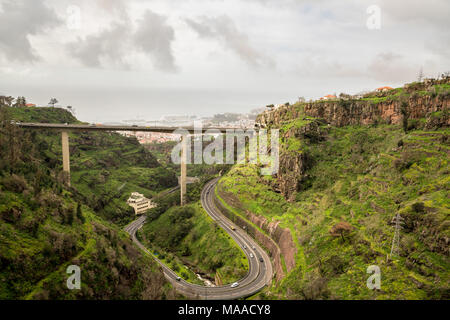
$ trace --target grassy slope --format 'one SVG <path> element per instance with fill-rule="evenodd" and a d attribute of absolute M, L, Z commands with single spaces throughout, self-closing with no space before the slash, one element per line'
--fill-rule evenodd
<path fill-rule="evenodd" d="M 126 235 L 116 227 L 107 223 L 99 218 L 87 207 L 83 208 L 84 222 L 75 215 L 75 204 L 67 192 L 64 196 L 47 193 L 39 198 L 38 203 L 19 194 L 7 191 L 2 193 L 0 200 L 0 211 L 3 219 L 0 220 L 0 243 L 1 277 L 0 298 L 5 299 L 121 299 L 155 299 L 174 296 L 154 261 L 150 258 L 142 255 L 132 244 Z M 66 267 L 73 264 L 80 266 L 82 285 L 81 290 L 68 290 L 66 286 Z M 5 219 L 8 212 L 15 209 L 22 211 L 20 217 L 15 219 Z M 72 222 L 67 218 L 72 214 Z M 38 205 L 39 209 L 33 209 Z"/>
<path fill-rule="evenodd" d="M 154 299 L 175 297 L 173 291 L 165 280 L 161 271 L 152 259 L 145 256 L 133 246 L 127 235 L 116 226 L 106 222 L 95 214 L 88 201 L 76 189 L 68 190 L 59 182 L 60 165 L 57 160 L 60 150 L 58 143 L 60 138 L 56 135 L 14 129 L 10 126 L 2 126 L 0 132 L 0 149 L 2 156 L 0 163 L 0 298 L 5 299 L 27 298 L 32 299 Z M 11 111 L 15 120 L 32 121 L 59 118 L 60 109 L 46 108 L 32 109 L 0 109 L 0 119 L 5 110 Z M 81 269 L 82 289 L 73 291 L 68 290 L 65 282 L 68 276 L 65 271 L 69 264 L 79 265 Z M 66 111 L 62 110 L 62 120 L 70 122 L 75 121 Z M 94 164 L 102 158 L 92 155 Z M 31 118 L 21 118 L 22 113 L 26 113 Z M 80 213 L 77 209 L 78 204 L 82 204 Z"/>
<path fill-rule="evenodd" d="M 235 194 L 243 204 L 244 208 L 272 219 L 280 220 L 283 226 L 290 228 L 297 246 L 296 269 L 288 275 L 279 287 L 273 287 L 272 291 L 281 297 L 295 298 L 382 299 L 449 298 L 449 272 L 450 264 L 444 238 L 450 235 L 448 226 L 449 210 L 448 191 L 449 187 L 448 164 L 449 143 L 448 139 L 449 129 L 428 132 L 416 130 L 404 135 L 399 127 L 389 126 L 373 127 L 348 127 L 331 129 L 325 142 L 309 145 L 302 142 L 286 141 L 288 149 L 292 143 L 302 145 L 297 152 L 308 152 L 315 161 L 308 173 L 307 190 L 298 193 L 295 203 L 287 203 L 282 196 L 274 192 L 265 184 L 260 182 L 271 177 L 259 177 L 257 168 L 250 166 L 235 166 L 221 182 L 221 187 Z M 397 211 L 404 217 L 407 225 L 401 235 L 400 257 L 385 261 L 390 249 L 394 230 L 390 222 Z M 382 291 L 371 291 L 366 288 L 366 268 L 372 264 L 380 266 L 382 274 Z M 348 221 L 354 229 L 344 240 L 331 236 L 329 230 L 339 221 Z M 403 147 L 398 147 L 399 140 L 403 140 Z M 440 247 L 435 246 L 441 241 Z"/>
<path fill-rule="evenodd" d="M 66 110 L 61 108 L 41 107 L 22 107 L 20 108 L 10 108 L 9 110 L 13 119 L 23 122 L 28 122 L 51 123 L 68 123 L 72 124 L 81 122 L 76 119 L 71 113 Z"/>
<path fill-rule="evenodd" d="M 102 216 L 111 221 L 124 225 L 134 219 L 133 210 L 125 203 L 131 192 L 137 191 L 150 198 L 164 189 L 175 186 L 177 182 L 174 171 L 160 166 L 149 152 L 136 143 L 135 139 L 125 138 L 117 134 L 94 136 L 94 146 L 85 146 L 85 139 L 74 137 L 71 141 L 77 149 L 71 159 L 72 163 L 72 183 L 82 194 L 91 199 L 92 205 Z"/>
<path fill-rule="evenodd" d="M 56 191 L 43 189 L 37 194 L 27 181 L 7 175 L 0 178 L 0 299 L 26 298 L 31 299 L 156 299 L 166 297 L 173 297 L 173 293 L 167 285 L 162 274 L 153 260 L 142 255 L 132 244 L 127 235 L 114 226 L 106 222 L 94 214 L 92 210 L 86 206 L 82 207 L 81 215 L 77 213 L 77 204 L 69 192 L 64 191 L 60 194 Z M 73 264 L 78 265 L 82 272 L 82 290 L 69 291 L 64 284 L 68 276 L 65 272 L 67 266 Z"/>
<path fill-rule="evenodd" d="M 213 280 L 217 270 L 224 284 L 232 282 L 239 279 L 245 275 L 248 268 L 248 262 L 244 254 L 234 242 L 207 214 L 199 203 L 189 204 L 186 208 L 174 207 L 165 212 L 158 218 L 146 224 L 140 233 L 144 243 L 154 251 L 159 253 L 159 257 L 166 260 L 171 267 L 187 280 L 196 282 L 194 276 L 179 266 L 182 264 L 191 266 L 198 272 L 206 275 Z"/>
<path fill-rule="evenodd" d="M 86 202 L 100 215 L 107 220 L 123 226 L 134 219 L 134 210 L 127 205 L 126 201 L 131 193 L 135 191 L 142 193 L 149 198 L 164 189 L 175 186 L 177 182 L 174 170 L 163 167 L 158 163 L 151 153 L 141 146 L 135 138 L 127 138 L 115 133 L 69 133 L 71 153 L 71 178 L 72 186 L 84 197 Z M 58 108 L 10 108 L 11 118 L 23 121 L 50 122 L 61 122 L 66 121 L 70 123 L 78 121 L 68 112 Z M 61 149 L 61 140 L 59 134 L 49 131 L 39 133 L 39 147 L 46 158 L 47 162 L 52 164 L 56 167 L 62 168 Z"/>

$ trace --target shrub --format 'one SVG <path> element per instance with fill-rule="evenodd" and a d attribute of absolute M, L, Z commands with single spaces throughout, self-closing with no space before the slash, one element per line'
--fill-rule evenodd
<path fill-rule="evenodd" d="M 394 167 L 400 172 L 406 169 L 408 169 L 415 163 L 419 162 L 421 159 L 422 155 L 418 152 L 404 152 L 402 153 L 402 157 L 403 158 L 394 160 L 393 163 Z"/>
<path fill-rule="evenodd" d="M 327 299 L 329 295 L 329 290 L 327 284 L 327 280 L 314 272 L 310 273 L 306 276 L 305 282 L 302 287 L 301 292 L 305 300 L 312 300 Z"/>
<path fill-rule="evenodd" d="M 424 213 L 425 211 L 425 206 L 423 202 L 417 202 L 412 205 L 412 210 L 416 213 Z"/>
<path fill-rule="evenodd" d="M 409 131 L 413 130 L 420 129 L 420 121 L 417 119 L 413 119 L 408 122 L 408 126 L 407 130 Z"/>
<path fill-rule="evenodd" d="M 349 234 L 352 231 L 353 227 L 348 223 L 344 221 L 340 221 L 342 222 L 339 222 L 332 227 L 329 232 L 333 237 L 337 237 L 341 236 L 342 240 L 345 241 L 345 237 L 344 236 L 345 234 Z"/>
<path fill-rule="evenodd" d="M 333 275 L 338 275 L 344 273 L 346 268 L 347 264 L 341 257 L 337 255 L 334 255 L 324 262 L 323 270 L 325 273 L 329 273 Z"/>
<path fill-rule="evenodd" d="M 26 180 L 22 177 L 15 174 L 13 174 L 9 176 L 4 178 L 2 182 L 6 189 L 7 190 L 17 193 L 21 193 L 25 190 L 29 188 L 28 187 Z"/>

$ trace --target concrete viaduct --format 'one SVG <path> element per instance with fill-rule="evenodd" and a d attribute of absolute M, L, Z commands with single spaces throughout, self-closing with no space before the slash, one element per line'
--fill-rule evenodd
<path fill-rule="evenodd" d="M 244 130 L 241 128 L 230 128 L 212 127 L 202 128 L 186 127 L 138 126 L 93 125 L 77 124 L 60 124 L 38 123 L 14 123 L 19 127 L 29 129 L 51 130 L 60 131 L 62 140 L 63 171 L 67 173 L 68 179 L 67 183 L 70 187 L 70 163 L 69 142 L 68 131 L 115 131 L 153 132 L 166 133 L 176 133 L 177 130 L 183 130 L 192 134 L 204 133 L 209 130 L 213 130 L 217 132 L 225 133 L 229 130 Z M 185 205 L 186 195 L 186 181 L 187 169 L 186 165 L 187 161 L 187 135 L 182 135 L 181 168 L 180 185 L 181 205 Z"/>

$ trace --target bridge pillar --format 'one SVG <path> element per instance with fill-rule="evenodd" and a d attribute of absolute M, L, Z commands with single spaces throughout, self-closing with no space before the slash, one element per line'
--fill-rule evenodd
<path fill-rule="evenodd" d="M 68 132 L 66 131 L 62 131 L 62 146 L 63 166 L 63 171 L 68 174 L 67 175 L 67 183 L 69 187 L 70 185 L 70 160 L 69 143 Z"/>
<path fill-rule="evenodd" d="M 182 206 L 185 205 L 186 201 L 186 185 L 187 167 L 186 162 L 187 164 L 187 135 L 183 135 L 182 138 L 181 162 L 181 166 L 180 185 L 180 190 L 181 198 L 180 202 Z"/>

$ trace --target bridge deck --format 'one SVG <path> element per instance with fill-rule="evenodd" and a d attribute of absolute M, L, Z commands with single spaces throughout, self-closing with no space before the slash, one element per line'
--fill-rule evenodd
<path fill-rule="evenodd" d="M 190 127 L 173 127 L 151 126 L 125 126 L 103 125 L 92 125 L 70 124 L 60 124 L 38 123 L 16 123 L 16 125 L 23 128 L 40 129 L 52 129 L 68 131 L 68 130 L 73 131 L 128 131 L 151 132 L 169 133 L 173 133 L 177 130 L 183 129 L 191 133 L 204 133 L 208 130 L 213 130 L 225 133 L 229 130 L 237 130 L 238 132 L 241 130 L 258 130 L 256 129 L 235 128 L 213 127 L 198 128 Z"/>

